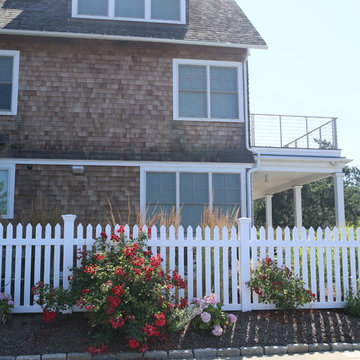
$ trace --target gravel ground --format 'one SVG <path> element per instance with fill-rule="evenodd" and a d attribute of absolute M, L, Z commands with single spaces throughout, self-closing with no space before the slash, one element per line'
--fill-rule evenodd
<path fill-rule="evenodd" d="M 213 347 L 218 348 L 264 345 L 285 345 L 293 343 L 353 342 L 360 343 L 360 318 L 348 314 L 341 310 L 299 310 L 284 313 L 276 311 L 254 311 L 246 313 L 234 313 L 239 317 L 234 327 L 228 327 L 223 336 L 217 338 L 210 334 L 196 331 L 190 327 L 179 334 L 171 334 L 165 342 L 154 345 L 152 349 L 164 350 L 179 349 L 187 349 Z M 40 314 L 19 314 L 13 315 L 6 325 L 0 325 L 0 355 L 23 355 L 72 352 L 85 352 L 91 344 L 91 332 L 84 314 L 78 313 L 69 315 L 63 315 L 52 323 L 48 324 L 43 322 Z M 110 352 L 128 351 L 123 340 L 120 339 L 110 347 Z"/>

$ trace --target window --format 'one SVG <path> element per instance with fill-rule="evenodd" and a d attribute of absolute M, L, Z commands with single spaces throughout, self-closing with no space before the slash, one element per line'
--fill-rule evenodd
<path fill-rule="evenodd" d="M 208 206 L 218 210 L 220 214 L 224 214 L 228 211 L 230 215 L 240 208 L 241 195 L 240 197 L 240 174 L 216 173 L 164 172 L 152 172 L 146 172 L 146 205 L 147 215 L 152 218 L 161 211 L 169 215 L 171 211 L 181 209 L 181 224 L 186 228 L 189 226 L 195 227 L 201 224 L 204 208 Z"/>
<path fill-rule="evenodd" d="M 12 51 L 0 50 L 0 115 L 16 115 L 17 113 L 18 80 L 19 66 L 19 51 Z"/>
<path fill-rule="evenodd" d="M 226 121 L 235 122 L 243 121 L 243 111 L 242 72 L 242 63 L 235 63 L 212 61 L 186 60 L 174 59 L 173 68 L 174 81 L 173 85 L 174 105 L 174 120 L 181 120 Z"/>
<path fill-rule="evenodd" d="M 0 218 L 4 218 L 6 219 L 13 218 L 14 198 L 15 169 L 15 165 L 0 165 Z"/>
<path fill-rule="evenodd" d="M 103 19 L 133 21 L 156 22 L 182 24 L 186 24 L 186 0 L 100 0 L 73 0 L 72 5 L 72 16 L 74 17 Z"/>

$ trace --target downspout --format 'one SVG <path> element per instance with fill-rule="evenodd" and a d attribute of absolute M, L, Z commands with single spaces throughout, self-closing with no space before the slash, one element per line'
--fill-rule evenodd
<path fill-rule="evenodd" d="M 253 154 L 255 159 L 255 163 L 253 167 L 247 171 L 247 215 L 253 222 L 252 197 L 252 174 L 260 168 L 260 153 L 254 150 L 250 146 L 250 140 L 249 136 L 250 132 L 249 125 L 250 120 L 249 103 L 248 75 L 248 57 L 250 54 L 250 50 L 248 47 L 246 57 L 244 63 L 243 71 L 244 85 L 244 105 L 245 119 L 248 119 L 245 122 L 245 145 L 247 150 Z"/>

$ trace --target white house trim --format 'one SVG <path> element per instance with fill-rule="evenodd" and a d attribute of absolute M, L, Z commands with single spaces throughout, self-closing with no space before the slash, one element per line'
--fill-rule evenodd
<path fill-rule="evenodd" d="M 72 17 L 75 18 L 89 19 L 112 20 L 126 21 L 137 22 L 164 23 L 169 24 L 186 24 L 186 0 L 180 0 L 180 20 L 166 20 L 156 19 L 152 18 L 151 9 L 151 0 L 145 0 L 145 14 L 144 18 L 115 17 L 115 4 L 114 0 L 108 0 L 108 16 L 88 15 L 82 15 L 78 14 L 78 0 L 72 0 Z"/>
<path fill-rule="evenodd" d="M 179 59 L 173 59 L 173 120 L 212 122 L 243 123 L 245 118 L 243 110 L 245 106 L 243 93 L 245 89 L 243 73 L 243 62 L 233 62 L 209 60 Z M 207 118 L 185 117 L 181 117 L 179 114 L 179 65 L 191 65 L 206 66 L 207 72 Z M 211 118 L 210 81 L 210 66 L 219 67 L 229 67 L 237 69 L 238 97 L 238 119 Z"/>
<path fill-rule="evenodd" d="M 293 191 L 294 189 L 294 210 L 295 226 L 299 229 L 303 228 L 302 227 L 302 195 L 301 191 L 303 186 L 299 185 L 295 185 Z"/>
<path fill-rule="evenodd" d="M 132 161 L 110 160 L 88 160 L 56 159 L 39 159 L 31 158 L 27 159 L 21 158 L 4 158 L 0 160 L 0 166 L 3 164 L 9 164 L 42 165 L 48 165 L 93 166 L 103 166 L 126 167 L 137 167 L 146 166 L 159 169 L 171 167 L 174 169 L 192 169 L 196 172 L 196 169 L 203 169 L 202 172 L 210 171 L 214 169 L 225 173 L 229 169 L 233 169 L 227 172 L 237 172 L 249 168 L 254 164 L 250 163 L 233 163 L 197 162 L 182 162 L 160 161 Z"/>
<path fill-rule="evenodd" d="M 310 149 L 288 148 L 277 148 L 255 147 L 250 148 L 264 156 L 290 156 L 313 157 L 330 157 L 339 158 L 341 155 L 341 150 L 319 149 Z"/>
<path fill-rule="evenodd" d="M 7 205 L 7 211 L 6 215 L 0 215 L 0 218 L 7 219 L 12 219 L 14 216 L 14 208 L 15 186 L 15 165 L 13 164 L 0 164 L 0 170 L 3 170 L 8 171 L 8 184 Z"/>
<path fill-rule="evenodd" d="M 0 35 L 34 36 L 43 37 L 71 38 L 80 39 L 100 40 L 121 41 L 149 42 L 154 43 L 161 43 L 185 45 L 207 46 L 233 48 L 240 48 L 267 49 L 267 46 L 263 45 L 258 45 L 235 43 L 224 43 L 208 41 L 185 40 L 154 38 L 141 37 L 117 35 L 92 34 L 82 33 L 60 32 L 29 30 L 22 30 L 0 29 Z"/>
<path fill-rule="evenodd" d="M 12 85 L 11 106 L 11 110 L 9 111 L 4 110 L 0 110 L 0 115 L 17 115 L 18 97 L 18 90 L 19 74 L 20 52 L 15 50 L 0 50 L 0 58 L 1 56 L 12 57 L 13 59 L 13 68 Z"/>
<path fill-rule="evenodd" d="M 346 223 L 345 222 L 345 209 L 344 188 L 344 178 L 345 174 L 343 173 L 335 173 L 334 175 L 333 173 L 334 182 L 335 210 L 336 226 L 339 228 L 345 227 Z"/>

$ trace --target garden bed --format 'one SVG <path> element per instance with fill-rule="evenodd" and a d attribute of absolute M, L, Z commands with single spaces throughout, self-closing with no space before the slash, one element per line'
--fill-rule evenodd
<path fill-rule="evenodd" d="M 164 343 L 152 345 L 152 349 L 170 350 L 179 349 L 234 347 L 262 345 L 285 345 L 293 343 L 305 343 L 360 342 L 360 318 L 348 314 L 342 310 L 297 310 L 284 312 L 272 311 L 254 311 L 246 313 L 235 313 L 238 317 L 235 327 L 229 326 L 223 335 L 218 338 L 209 333 L 203 333 L 190 327 L 181 333 L 170 335 Z M 61 316 L 52 323 L 44 323 L 41 318 L 41 314 L 14 314 L 5 325 L 0 325 L 0 355 L 5 356 L 74 352 L 85 352 L 91 344 L 92 330 L 89 328 L 85 314 L 80 313 Z M 125 341 L 121 339 L 110 347 L 110 352 L 128 351 Z"/>

